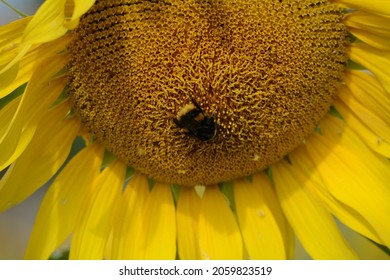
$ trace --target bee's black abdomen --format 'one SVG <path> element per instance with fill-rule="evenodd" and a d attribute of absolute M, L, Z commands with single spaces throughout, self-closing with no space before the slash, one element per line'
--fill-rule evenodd
<path fill-rule="evenodd" d="M 192 99 L 193 104 L 195 104 L 191 106 L 187 105 L 181 109 L 179 113 L 177 118 L 172 119 L 178 127 L 183 128 L 187 130 L 187 134 L 195 137 L 202 141 L 206 141 L 210 140 L 214 138 L 217 132 L 217 128 L 218 126 L 215 121 L 213 117 L 208 117 L 204 115 L 203 111 L 197 103 Z"/>
<path fill-rule="evenodd" d="M 197 131 L 195 136 L 200 140 L 205 141 L 211 140 L 216 135 L 217 129 L 215 125 L 213 126 L 202 126 L 198 127 Z"/>

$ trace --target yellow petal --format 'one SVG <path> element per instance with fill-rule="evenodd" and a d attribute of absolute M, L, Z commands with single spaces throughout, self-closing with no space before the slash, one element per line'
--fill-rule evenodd
<path fill-rule="evenodd" d="M 16 79 L 20 66 L 20 61 L 25 54 L 27 53 L 30 48 L 31 47 L 24 47 L 20 49 L 18 54 L 14 57 L 15 56 L 13 50 L 11 50 L 6 53 L 2 54 L 1 59 L 1 61 L 3 64 L 5 59 L 7 61 L 12 60 L 12 61 L 4 66 L 0 71 L 0 78 L 2 82 L 0 86 L 0 89 L 4 88 L 4 87 L 9 85 L 10 83 Z M 1 93 L 5 96 L 7 94 Z"/>
<path fill-rule="evenodd" d="M 306 181 L 300 179 L 301 173 L 298 169 L 292 169 L 288 163 L 282 160 L 272 167 L 276 189 L 282 207 L 286 216 L 302 244 L 308 253 L 315 259 L 355 259 L 356 255 L 350 248 L 342 236 L 333 218 L 318 199 L 307 190 L 307 185 L 313 184 L 310 180 Z"/>
<path fill-rule="evenodd" d="M 335 0 L 333 1 L 341 3 L 345 5 L 349 8 L 355 8 L 372 13 L 384 16 L 386 17 L 390 17 L 390 2 L 387 0 L 373 0 L 369 1 L 365 0 Z"/>
<path fill-rule="evenodd" d="M 334 105 L 337 110 L 343 117 L 343 118 L 349 127 L 354 130 L 365 143 L 369 147 L 374 151 L 383 156 L 390 157 L 390 142 L 380 137 L 381 133 L 375 133 L 371 127 L 363 123 L 360 118 L 359 118 L 343 103 L 337 100 L 334 103 Z"/>
<path fill-rule="evenodd" d="M 69 104 L 63 103 L 47 112 L 43 119 L 40 123 L 36 133 L 28 146 L 15 163 L 10 166 L 0 182 L 0 211 L 4 210 L 19 203 L 29 196 L 46 182 L 54 175 L 64 162 L 68 155 L 72 144 L 77 134 L 80 125 L 79 121 L 73 118 L 68 120 L 62 121 L 69 109 Z"/>
<path fill-rule="evenodd" d="M 171 191 L 168 185 L 157 183 L 149 195 L 146 178 L 142 175 L 136 175 L 130 181 L 126 189 L 121 205 L 116 212 L 118 217 L 124 220 L 117 219 L 114 228 L 113 252 L 112 256 L 115 260 L 124 258 L 129 259 L 175 259 L 176 255 L 176 228 L 175 207 Z"/>
<path fill-rule="evenodd" d="M 33 45 L 48 42 L 59 38 L 65 34 L 68 30 L 65 26 L 65 4 L 66 0 L 48 0 L 43 3 L 26 27 L 23 33 L 19 48 L 14 56 L 0 72 L 0 74 L 9 71 L 14 72 L 14 67 L 18 64 L 20 60 L 29 50 Z M 9 77 L 11 74 L 7 74 Z"/>
<path fill-rule="evenodd" d="M 376 113 L 381 119 L 385 121 L 390 125 L 390 95 L 385 91 L 383 87 L 377 79 L 372 75 L 368 73 L 361 71 L 353 70 L 349 70 L 345 75 L 344 79 L 346 86 L 350 89 L 350 93 L 362 104 L 370 110 Z"/>
<path fill-rule="evenodd" d="M 146 212 L 144 218 L 146 239 L 145 256 L 146 259 L 160 259 L 173 260 L 176 256 L 176 224 L 175 207 L 171 190 L 169 185 L 157 183 L 151 192 L 147 203 Z"/>
<path fill-rule="evenodd" d="M 65 0 L 46 0 L 37 11 L 25 29 L 22 41 L 23 44 L 30 45 L 51 41 L 56 39 L 62 36 L 67 32 L 67 28 L 64 27 L 65 19 Z"/>
<path fill-rule="evenodd" d="M 326 206 L 328 210 L 342 222 L 357 232 L 377 242 L 381 239 L 379 237 L 369 222 L 353 209 L 340 202 L 331 195 L 320 176 L 313 162 L 310 158 L 305 145 L 302 145 L 288 155 L 292 163 L 290 168 L 294 173 L 296 169 L 300 175 L 296 178 L 303 182 L 310 182 L 310 184 L 305 184 L 305 186 L 311 193 L 319 198 Z M 306 141 L 312 141 L 310 138 Z"/>
<path fill-rule="evenodd" d="M 0 73 L 2 73 L 5 66 L 18 54 L 19 48 L 23 33 L 26 27 L 30 21 L 32 17 L 28 17 L 12 22 L 4 26 L 0 27 L 0 54 L 1 52 L 0 61 Z M 3 85 L 6 81 L 4 75 L 0 75 L 1 80 Z M 10 73 L 7 75 L 11 76 L 15 75 L 15 73 Z"/>
<path fill-rule="evenodd" d="M 362 104 L 355 99 L 350 91 L 346 87 L 342 87 L 339 91 L 339 97 L 348 108 L 355 113 L 356 116 L 365 124 L 372 129 L 372 131 L 385 140 L 389 142 L 390 140 L 390 128 L 389 124 L 379 116 L 375 110 L 371 110 L 364 104 Z M 388 122 L 390 121 L 388 118 Z"/>
<path fill-rule="evenodd" d="M 286 249 L 287 259 L 292 259 L 294 254 L 295 246 L 295 236 L 293 231 L 288 223 L 281 207 L 278 199 L 276 195 L 274 187 L 270 185 L 270 180 L 268 176 L 263 172 L 252 176 L 253 184 L 256 186 L 268 185 L 272 188 L 267 187 L 263 188 L 257 188 L 257 192 L 258 191 L 262 197 L 267 197 L 268 206 L 272 212 L 275 217 L 275 221 L 277 222 L 281 232 L 283 235 L 284 246 Z"/>
<path fill-rule="evenodd" d="M 377 169 L 378 167 L 378 173 L 383 172 L 385 175 L 390 167 L 390 161 L 386 158 L 376 154 L 365 144 L 353 130 L 348 127 L 344 121 L 340 119 L 330 115 L 329 115 L 321 121 L 320 128 L 323 136 L 325 136 L 336 145 L 340 145 L 346 149 L 350 150 L 352 153 L 356 153 L 359 158 L 365 158 L 370 161 L 370 164 L 374 164 Z"/>
<path fill-rule="evenodd" d="M 113 230 L 112 227 L 109 235 L 106 241 L 106 242 L 103 254 L 103 259 L 106 260 L 111 259 L 112 252 L 113 236 Z M 115 217 L 112 218 L 115 220 Z M 120 199 L 119 201 L 116 201 L 119 203 Z M 115 209 L 114 212 L 115 214 Z M 115 206 L 114 208 L 116 208 Z"/>
<path fill-rule="evenodd" d="M 67 1 L 65 7 L 65 16 L 70 17 L 70 21 L 65 24 L 66 27 L 70 30 L 72 30 L 77 27 L 81 16 L 89 10 L 95 2 L 95 0 L 76 0 L 71 2 Z"/>
<path fill-rule="evenodd" d="M 71 20 L 75 20 L 79 18 L 90 9 L 95 2 L 95 0 L 74 0 L 74 9 Z"/>
<path fill-rule="evenodd" d="M 375 230 L 381 239 L 381 243 L 390 246 L 390 224 L 387 220 L 390 215 L 390 190 L 387 183 L 390 182 L 390 166 L 388 160 L 382 159 L 364 149 L 354 149 L 359 144 L 351 145 L 345 145 L 341 142 L 336 142 L 327 137 L 321 136 L 313 134 L 313 141 L 307 141 L 307 147 L 310 155 L 315 163 L 320 174 L 328 189 L 333 196 L 341 202 L 355 210 L 367 220 Z M 350 141 L 345 140 L 346 144 Z"/>
<path fill-rule="evenodd" d="M 65 36 L 55 41 L 47 43 L 42 45 L 38 48 L 31 50 L 22 58 L 20 62 L 15 69 L 15 76 L 7 78 L 0 75 L 1 82 L 0 87 L 0 99 L 7 95 L 20 86 L 30 80 L 36 66 L 36 65 L 40 65 L 41 68 L 47 62 L 45 62 L 48 58 L 52 59 L 65 49 L 65 47 L 69 42 L 71 40 L 71 36 Z"/>
<path fill-rule="evenodd" d="M 120 196 L 124 181 L 126 165 L 118 161 L 115 161 L 105 168 L 96 180 L 94 184 L 94 188 L 87 194 L 84 203 L 81 208 L 77 219 L 70 250 L 70 259 L 103 259 L 105 247 L 113 225 L 113 219 L 114 207 L 120 200 Z"/>
<path fill-rule="evenodd" d="M 390 52 L 377 49 L 362 43 L 356 44 L 351 44 L 350 49 L 350 58 L 354 61 L 360 64 L 365 66 L 375 74 L 378 78 L 389 95 L 390 93 L 390 77 L 388 74 L 390 71 Z"/>
<path fill-rule="evenodd" d="M 384 177 L 381 175 L 386 174 L 390 167 L 390 161 L 386 158 L 376 154 L 372 152 L 358 136 L 357 134 L 352 131 L 349 127 L 345 125 L 343 121 L 333 116 L 328 116 L 322 120 L 321 125 L 321 129 L 322 135 L 328 139 L 334 144 L 331 145 L 338 145 L 343 148 L 348 150 L 355 154 L 361 159 L 364 158 L 371 163 L 369 165 L 374 165 L 379 176 L 380 180 L 386 181 L 388 177 Z M 363 162 L 365 160 L 360 160 Z"/>
<path fill-rule="evenodd" d="M 199 234 L 201 253 L 201 257 L 204 259 L 243 259 L 243 251 L 241 234 L 233 214 L 221 192 L 219 190 L 217 186 L 210 186 L 206 188 L 202 201 L 199 219 Z"/>
<path fill-rule="evenodd" d="M 359 39 L 367 44 L 379 49 L 389 51 L 390 49 L 390 41 L 389 37 L 378 35 L 369 31 L 361 30 L 362 29 L 349 28 L 348 31 L 350 32 Z"/>
<path fill-rule="evenodd" d="M 199 197 L 194 188 L 188 188 L 184 187 L 180 192 L 178 202 L 176 215 L 177 219 L 178 248 L 179 258 L 183 260 L 188 259 L 193 260 L 200 259 L 199 238 L 198 234 L 199 230 L 198 225 L 199 214 L 201 201 Z"/>
<path fill-rule="evenodd" d="M 147 178 L 139 173 L 136 173 L 130 180 L 126 187 L 123 195 L 116 211 L 114 224 L 113 235 L 112 253 L 111 258 L 114 259 L 145 259 L 145 240 L 146 232 L 143 224 L 145 220 L 146 204 L 149 194 Z"/>
<path fill-rule="evenodd" d="M 39 65 L 41 69 L 37 68 L 26 89 L 19 104 L 19 106 L 6 132 L 0 140 L 0 149 L 2 152 L 0 155 L 0 170 L 2 170 L 16 159 L 29 143 L 36 130 L 36 126 L 43 114 L 48 108 L 57 98 L 65 86 L 68 81 L 63 77 L 50 81 L 50 77 L 59 71 L 66 63 L 67 58 L 63 56 L 56 59 L 45 60 L 45 66 Z"/>
<path fill-rule="evenodd" d="M 234 182 L 234 194 L 237 216 L 244 243 L 251 259 L 287 259 L 287 254 L 283 238 L 284 236 L 279 224 L 286 222 L 284 220 L 277 222 L 274 214 L 269 204 L 276 200 L 274 192 L 270 183 L 268 180 L 264 180 L 260 186 L 250 182 L 246 179 L 241 179 Z M 268 196 L 273 196 L 269 201 Z"/>
<path fill-rule="evenodd" d="M 7 129 L 10 124 L 15 113 L 19 105 L 21 99 L 21 95 L 10 102 L 0 110 L 0 139 L 4 137 L 5 134 Z"/>
<path fill-rule="evenodd" d="M 75 223 L 79 210 L 87 192 L 91 189 L 94 179 L 98 176 L 103 156 L 103 150 L 102 146 L 96 144 L 92 144 L 81 151 L 74 157 L 71 160 L 58 175 L 47 192 L 40 206 L 34 226 L 25 255 L 25 259 L 47 259 L 56 248 L 65 241 L 74 229 Z"/>
<path fill-rule="evenodd" d="M 0 51 L 4 53 L 4 49 L 9 47 L 11 45 L 9 44 L 20 42 L 24 31 L 26 27 L 32 18 L 33 17 L 26 17 L 11 22 L 3 26 L 0 26 Z"/>
<path fill-rule="evenodd" d="M 388 38 L 390 35 L 390 19 L 367 13 L 360 11 L 355 11 L 346 15 L 345 19 L 345 23 L 348 27 L 352 27 L 352 28 L 364 30 Z"/>

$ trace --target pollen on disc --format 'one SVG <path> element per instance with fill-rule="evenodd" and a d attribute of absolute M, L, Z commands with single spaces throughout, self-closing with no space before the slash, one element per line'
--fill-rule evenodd
<path fill-rule="evenodd" d="M 80 21 L 80 25 L 73 33 L 74 39 L 68 47 L 71 58 L 69 69 L 70 80 L 69 89 L 75 112 L 91 133 L 122 161 L 158 181 L 184 185 L 213 184 L 258 172 L 284 157 L 308 136 L 327 112 L 342 78 L 346 62 L 347 31 L 343 23 L 343 11 L 327 0 L 276 0 L 150 1 L 97 1 L 93 8 Z M 206 116 L 212 116 L 218 126 L 217 134 L 211 141 L 202 141 L 185 132 L 173 120 L 184 106 L 190 104 L 192 99 L 196 100 Z"/>

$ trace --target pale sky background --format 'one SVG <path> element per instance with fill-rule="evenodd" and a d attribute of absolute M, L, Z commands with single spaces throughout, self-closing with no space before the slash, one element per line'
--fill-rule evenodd
<path fill-rule="evenodd" d="M 5 2 L 7 2 L 22 12 L 28 15 L 32 15 L 40 5 L 43 1 L 44 0 L 9 0 Z M 1 26 L 11 21 L 19 18 L 19 16 L 5 5 L 4 3 L 0 2 L 0 26 Z"/>

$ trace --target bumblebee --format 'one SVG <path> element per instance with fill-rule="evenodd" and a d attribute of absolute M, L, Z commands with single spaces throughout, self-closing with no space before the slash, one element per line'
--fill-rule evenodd
<path fill-rule="evenodd" d="M 205 115 L 203 111 L 199 105 L 195 100 L 191 98 L 192 103 L 188 104 L 181 108 L 177 115 L 177 118 L 173 118 L 174 123 L 179 127 L 187 130 L 187 134 L 195 137 L 202 141 L 207 141 L 213 139 L 217 133 L 218 127 L 217 123 L 215 121 L 213 116 L 209 117 Z"/>

